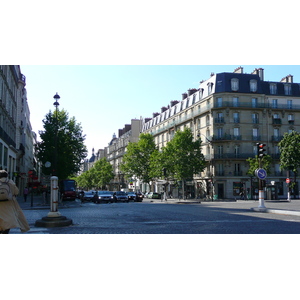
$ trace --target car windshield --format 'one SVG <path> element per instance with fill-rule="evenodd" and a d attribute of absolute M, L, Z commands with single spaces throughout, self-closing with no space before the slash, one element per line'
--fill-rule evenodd
<path fill-rule="evenodd" d="M 88 195 L 93 195 L 93 192 L 86 192 L 83 194 Z"/>
<path fill-rule="evenodd" d="M 126 193 L 121 191 L 120 192 L 116 192 L 117 195 L 126 195 Z"/>
<path fill-rule="evenodd" d="M 112 194 L 110 192 L 106 191 L 98 191 L 98 193 L 99 195 L 104 194 L 108 195 L 106 194 Z"/>

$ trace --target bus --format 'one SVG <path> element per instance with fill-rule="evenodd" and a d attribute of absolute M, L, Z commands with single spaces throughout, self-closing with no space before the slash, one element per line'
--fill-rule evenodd
<path fill-rule="evenodd" d="M 76 182 L 75 180 L 68 179 L 60 181 L 60 187 L 61 199 L 64 200 L 74 200 L 77 198 L 76 195 Z"/>

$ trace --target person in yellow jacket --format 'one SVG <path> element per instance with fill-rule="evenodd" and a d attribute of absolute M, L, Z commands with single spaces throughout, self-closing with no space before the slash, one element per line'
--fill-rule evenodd
<path fill-rule="evenodd" d="M 7 199 L 6 201 L 0 201 L 0 234 L 8 234 L 11 228 L 20 228 L 21 232 L 26 232 L 30 230 L 29 225 L 23 212 L 16 199 L 17 194 L 18 196 L 19 190 L 13 180 L 8 179 L 8 173 L 4 170 L 0 170 L 0 183 L 6 183 L 9 185 L 12 196 L 11 199 Z"/>

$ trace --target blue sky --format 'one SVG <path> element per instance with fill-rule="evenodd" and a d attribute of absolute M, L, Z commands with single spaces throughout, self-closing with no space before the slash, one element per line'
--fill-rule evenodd
<path fill-rule="evenodd" d="M 68 111 L 70 117 L 74 116 L 81 125 L 86 138 L 86 143 L 90 156 L 92 148 L 98 149 L 103 148 L 109 143 L 114 133 L 118 134 L 118 129 L 123 128 L 125 124 L 129 124 L 132 118 L 151 117 L 153 112 L 160 112 L 160 108 L 169 104 L 171 100 L 181 100 L 181 94 L 185 92 L 190 88 L 198 88 L 200 81 L 210 78 L 211 72 L 231 72 L 240 65 L 21 65 L 21 71 L 26 77 L 27 96 L 31 114 L 31 123 L 34 131 L 44 130 L 42 121 L 49 110 L 54 110 L 54 101 L 53 97 L 57 92 L 60 96 L 60 108 Z M 300 66 L 272 65 L 243 65 L 245 73 L 251 73 L 255 68 L 262 67 L 265 71 L 265 80 L 272 81 L 280 81 L 282 77 L 290 74 L 294 75 L 294 82 L 300 82 Z"/>

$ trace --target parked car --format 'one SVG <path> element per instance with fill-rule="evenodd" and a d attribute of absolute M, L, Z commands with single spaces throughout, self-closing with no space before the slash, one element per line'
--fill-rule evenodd
<path fill-rule="evenodd" d="M 112 192 L 108 191 L 98 191 L 98 198 L 93 201 L 96 203 L 109 203 L 114 202 L 114 197 Z"/>
<path fill-rule="evenodd" d="M 126 193 L 122 191 L 116 191 L 118 192 L 114 192 L 113 196 L 115 201 L 118 202 L 128 202 L 128 197 Z"/>
<path fill-rule="evenodd" d="M 143 201 L 144 196 L 141 192 L 138 192 L 136 195 L 136 200 L 134 201 L 141 202 Z"/>
<path fill-rule="evenodd" d="M 95 193 L 95 191 L 85 191 L 84 193 L 83 200 L 86 201 L 92 201 L 94 197 Z"/>
<path fill-rule="evenodd" d="M 134 192 L 129 192 L 127 193 L 128 199 L 129 200 L 135 201 L 137 196 L 136 195 Z"/>
<path fill-rule="evenodd" d="M 148 195 L 148 198 L 153 199 L 161 199 L 161 194 L 159 193 L 154 192 L 150 192 Z"/>

